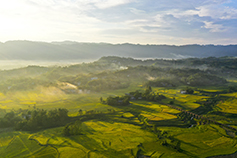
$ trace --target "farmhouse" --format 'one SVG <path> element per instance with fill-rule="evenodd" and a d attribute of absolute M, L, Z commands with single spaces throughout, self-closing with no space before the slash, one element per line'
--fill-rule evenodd
<path fill-rule="evenodd" d="M 181 90 L 180 93 L 183 94 L 187 94 L 187 91 Z"/>

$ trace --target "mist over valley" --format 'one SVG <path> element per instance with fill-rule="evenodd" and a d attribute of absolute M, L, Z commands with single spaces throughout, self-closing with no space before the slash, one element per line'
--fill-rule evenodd
<path fill-rule="evenodd" d="M 48 0 L 1 0 L 0 5 L 0 151 L 0 158 L 216 158 L 237 157 L 237 27 L 237 0 L 158 0 Z"/>
<path fill-rule="evenodd" d="M 0 43 L 0 60 L 35 60 L 42 61 L 40 60 L 52 61 L 75 60 L 83 61 L 84 60 L 97 60 L 104 56 L 118 56 L 122 57 L 143 58 L 169 58 L 174 59 L 196 57 L 203 58 L 212 56 L 216 57 L 227 56 L 237 56 L 236 48 L 237 50 L 237 45 L 184 45 L 180 46 L 168 45 L 142 45 L 125 43 L 125 44 L 94 43 L 90 43 L 66 42 L 55 42 L 49 43 L 43 42 L 21 41 L 8 41 L 10 42 Z"/>

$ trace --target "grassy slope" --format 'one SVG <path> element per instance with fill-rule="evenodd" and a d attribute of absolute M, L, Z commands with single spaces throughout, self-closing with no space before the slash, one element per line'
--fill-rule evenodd
<path fill-rule="evenodd" d="M 64 137 L 61 134 L 63 127 L 44 130 L 36 133 L 12 132 L 0 131 L 0 157 L 63 157 L 135 157 L 139 152 L 143 155 L 149 155 L 153 157 L 204 157 L 216 155 L 229 154 L 233 153 L 237 150 L 236 139 L 229 137 L 223 129 L 214 125 L 203 125 L 191 128 L 185 128 L 182 126 L 183 122 L 177 119 L 176 114 L 180 112 L 163 105 L 155 102 L 137 101 L 133 101 L 131 105 L 126 107 L 113 107 L 99 103 L 99 98 L 111 95 L 121 95 L 125 93 L 140 88 L 134 86 L 127 89 L 105 92 L 101 94 L 97 93 L 72 95 L 68 95 L 61 93 L 54 89 L 56 93 L 49 93 L 51 90 L 38 91 L 32 92 L 17 93 L 13 95 L 8 94 L 6 95 L 0 94 L 0 100 L 1 108 L 9 109 L 12 108 L 29 108 L 36 103 L 37 108 L 53 109 L 62 107 L 69 108 L 71 116 L 76 116 L 79 109 L 86 110 L 92 110 L 105 111 L 109 108 L 114 108 L 116 113 L 107 115 L 108 119 L 93 120 L 87 121 L 83 123 L 83 135 Z M 157 122 L 159 130 L 166 131 L 176 139 L 180 140 L 182 152 L 178 152 L 171 148 L 160 145 L 162 140 L 157 139 L 154 133 L 141 129 L 142 123 L 133 115 L 140 114 L 148 118 L 152 122 Z M 197 92 L 193 95 L 183 95 L 179 93 L 179 89 L 154 88 L 153 90 L 170 98 L 175 97 L 175 103 L 179 104 L 183 109 L 190 110 L 201 106 L 195 102 L 201 100 L 205 100 L 208 96 L 203 96 Z M 223 103 L 217 105 L 227 113 L 229 108 L 235 109 L 235 99 L 229 100 Z M 231 110 L 235 115 L 237 111 Z M 209 91 L 215 91 L 215 89 L 209 89 Z M 234 93 L 228 95 L 237 96 Z"/>

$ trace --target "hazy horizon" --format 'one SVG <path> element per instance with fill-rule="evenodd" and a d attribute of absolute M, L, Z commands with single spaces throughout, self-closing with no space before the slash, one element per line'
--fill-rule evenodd
<path fill-rule="evenodd" d="M 82 60 L 76 59 L 78 60 L 60 60 L 56 61 L 36 60 L 0 60 L 0 70 L 9 70 L 13 69 L 22 68 L 29 66 L 41 66 L 45 67 L 56 66 L 67 66 L 72 65 L 85 63 L 89 63 L 95 61 L 95 60 L 84 59 Z"/>
<path fill-rule="evenodd" d="M 46 43 L 59 45 L 62 44 L 93 44 L 103 44 L 120 45 L 126 44 L 137 45 L 150 46 L 154 45 L 163 46 L 188 46 L 192 45 L 209 46 L 211 45 L 216 46 L 222 46 L 237 45 L 237 41 L 235 44 L 221 44 L 209 43 L 201 44 L 197 43 L 181 44 L 169 44 L 165 43 L 161 44 L 140 43 L 124 42 L 111 43 L 109 42 L 86 42 L 80 41 L 66 40 L 50 41 L 45 41 L 29 40 L 16 40 L 12 39 L 14 40 L 0 41 L 0 43 L 5 44 L 11 42 L 23 42 L 21 41 L 26 42 L 31 42 Z"/>

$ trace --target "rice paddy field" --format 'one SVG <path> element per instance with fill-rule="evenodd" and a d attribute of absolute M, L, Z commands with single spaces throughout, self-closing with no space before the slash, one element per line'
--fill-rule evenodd
<path fill-rule="evenodd" d="M 10 128 L 4 129 L 0 129 L 0 157 L 5 158 L 19 158 L 23 157 L 32 158 L 73 158 L 77 157 L 88 158 L 131 158 L 144 157 L 161 158 L 194 157 L 201 158 L 222 155 L 234 154 L 237 150 L 237 141 L 236 136 L 230 136 L 224 128 L 213 124 L 187 126 L 186 123 L 178 118 L 180 111 L 171 108 L 162 103 L 139 100 L 130 101 L 131 104 L 127 106 L 111 106 L 100 103 L 99 98 L 101 97 L 105 98 L 109 96 L 123 95 L 131 91 L 140 90 L 144 90 L 139 86 L 133 86 L 126 89 L 101 93 L 66 94 L 58 89 L 52 87 L 47 89 L 39 88 L 33 91 L 17 92 L 5 94 L 0 93 L 0 117 L 3 117 L 7 111 L 14 109 L 33 109 L 35 105 L 36 108 L 48 110 L 58 108 L 67 108 L 69 111 L 69 116 L 74 117 L 78 115 L 78 110 L 82 109 L 83 111 L 92 110 L 105 113 L 104 117 L 90 119 L 82 122 L 81 127 L 81 135 L 63 136 L 62 132 L 64 127 L 59 127 L 32 132 L 16 131 Z M 199 102 L 207 100 L 210 96 L 204 94 L 196 90 L 193 94 L 180 94 L 181 89 L 169 88 L 153 88 L 153 91 L 168 97 L 162 101 L 167 104 L 172 99 L 175 105 L 185 110 L 190 111 L 202 106 Z M 236 105 L 237 107 L 237 93 L 220 94 L 229 98 L 216 104 L 220 111 L 226 113 L 237 114 Z M 173 140 L 180 142 L 180 152 L 170 146 L 162 145 L 164 140 L 171 144 Z M 154 124 L 161 133 L 168 133 L 164 138 L 159 138 L 156 133 L 152 130 Z M 206 89 L 205 91 L 210 93 L 220 91 L 217 89 Z M 139 117 L 143 117 L 147 122 L 147 128 L 144 124 Z M 106 114 L 109 109 L 114 109 L 115 112 Z M 229 118 L 234 120 L 236 118 Z"/>
<path fill-rule="evenodd" d="M 125 123 L 110 123 L 102 121 L 91 120 L 83 123 L 83 134 L 77 136 L 63 137 L 60 132 L 61 132 L 62 128 L 58 128 L 41 131 L 36 133 L 12 132 L 7 135 L 1 134 L 1 147 L 0 153 L 1 157 L 63 157 L 115 157 L 136 157 L 139 151 L 143 155 L 154 157 L 206 157 L 210 156 L 234 153 L 236 150 L 237 143 L 235 139 L 228 137 L 223 129 L 214 125 L 205 125 L 189 129 L 169 127 L 162 127 L 161 130 L 166 130 L 176 138 L 181 141 L 181 146 L 182 152 L 177 152 L 171 148 L 160 145 L 161 143 L 152 132 L 144 131 L 138 126 Z"/>
<path fill-rule="evenodd" d="M 167 97 L 168 99 L 163 101 L 163 102 L 167 103 L 171 100 L 170 99 L 174 99 L 175 103 L 182 107 L 182 109 L 188 110 L 192 110 L 197 108 L 201 105 L 196 102 L 204 101 L 210 97 L 208 96 L 206 96 L 199 92 L 200 91 L 195 91 L 193 95 L 185 94 L 181 94 L 180 91 L 182 88 L 177 89 L 169 88 L 171 89 L 163 88 L 154 88 L 154 91 L 158 92 L 158 93 L 163 95 Z M 212 90 L 215 91 L 217 90 Z"/>
<path fill-rule="evenodd" d="M 224 101 L 220 102 L 219 101 L 218 107 L 222 110 L 220 111 L 234 114 L 237 114 L 237 93 L 229 93 L 227 94 L 222 94 L 222 96 L 228 97 L 228 99 Z"/>

